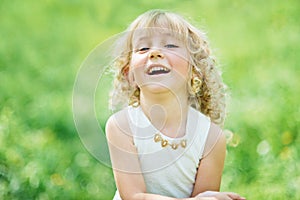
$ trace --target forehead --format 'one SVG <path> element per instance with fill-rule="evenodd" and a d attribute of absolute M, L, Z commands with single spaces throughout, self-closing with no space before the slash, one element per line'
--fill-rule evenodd
<path fill-rule="evenodd" d="M 132 42 L 134 43 L 145 40 L 153 38 L 160 39 L 158 38 L 165 39 L 171 39 L 182 40 L 183 37 L 180 34 L 173 30 L 164 28 L 158 28 L 154 27 L 152 28 L 148 28 L 138 29 L 132 32 Z"/>

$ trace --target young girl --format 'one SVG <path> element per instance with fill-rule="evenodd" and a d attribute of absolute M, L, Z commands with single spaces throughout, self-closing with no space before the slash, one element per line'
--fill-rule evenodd
<path fill-rule="evenodd" d="M 237 194 L 229 192 L 219 192 L 225 156 L 226 141 L 221 129 L 225 115 L 225 91 L 219 72 L 216 68 L 205 35 L 177 14 L 158 10 L 152 10 L 141 15 L 132 23 L 116 45 L 116 58 L 114 65 L 117 69 L 114 92 L 112 92 L 111 101 L 112 108 L 123 107 L 123 109 L 112 115 L 107 122 L 106 131 L 117 190 L 114 199 L 130 200 L 147 199 L 153 200 L 190 199 L 216 199 L 220 200 L 231 199 L 245 199 Z"/>

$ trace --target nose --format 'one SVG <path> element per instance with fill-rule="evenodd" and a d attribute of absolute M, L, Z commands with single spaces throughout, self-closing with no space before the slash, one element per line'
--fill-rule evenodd
<path fill-rule="evenodd" d="M 150 51 L 149 56 L 150 59 L 155 59 L 159 58 L 163 59 L 164 58 L 164 54 L 159 50 L 157 49 L 153 49 L 155 50 Z"/>

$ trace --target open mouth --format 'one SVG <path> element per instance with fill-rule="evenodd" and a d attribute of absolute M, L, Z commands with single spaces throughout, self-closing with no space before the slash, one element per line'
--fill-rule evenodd
<path fill-rule="evenodd" d="M 162 66 L 152 66 L 154 67 L 150 67 L 147 72 L 148 75 L 155 75 L 166 74 L 170 72 L 171 71 L 167 68 Z"/>

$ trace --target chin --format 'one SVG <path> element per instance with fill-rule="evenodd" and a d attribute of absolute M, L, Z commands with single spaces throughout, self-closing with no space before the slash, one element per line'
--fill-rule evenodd
<path fill-rule="evenodd" d="M 186 84 L 187 86 L 186 80 L 181 78 L 181 79 L 176 78 L 172 77 L 164 76 L 156 76 L 158 77 L 151 78 L 151 80 L 148 76 L 147 79 L 141 80 L 138 82 L 138 86 L 140 87 L 142 92 L 150 94 L 161 94 L 172 93 L 175 95 L 182 93 L 184 90 L 184 93 L 187 89 Z"/>
<path fill-rule="evenodd" d="M 147 85 L 142 87 L 141 89 L 143 92 L 157 94 L 168 92 L 170 92 L 170 88 L 167 87 L 162 85 L 156 84 L 149 84 Z"/>

